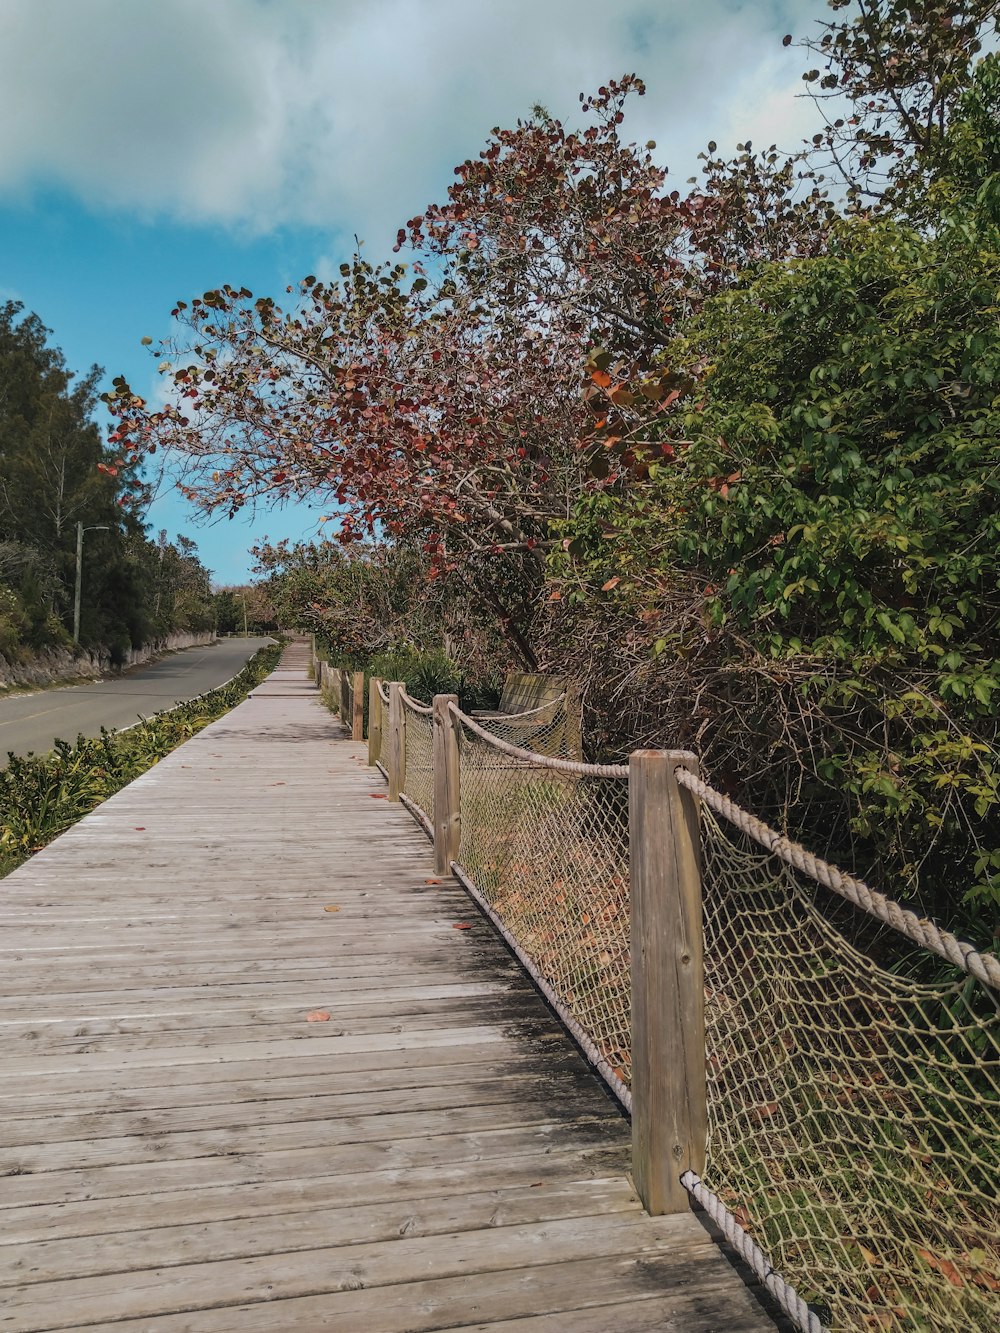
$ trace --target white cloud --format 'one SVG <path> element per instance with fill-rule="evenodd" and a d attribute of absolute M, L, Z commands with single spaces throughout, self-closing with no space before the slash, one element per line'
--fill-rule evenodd
<path fill-rule="evenodd" d="M 601 0 L 210 0 L 128 1 L 6 0 L 0 12 L 0 202 L 52 185 L 70 190 L 95 210 L 125 210 L 172 221 L 214 223 L 263 232 L 282 225 L 307 224 L 358 232 L 381 250 L 402 221 L 443 192 L 455 163 L 477 152 L 493 124 L 509 124 L 540 100 L 552 113 L 572 120 L 578 91 L 593 90 L 606 78 L 635 69 L 647 81 L 649 96 L 636 104 L 627 127 L 637 139 L 657 138 L 662 156 L 681 180 L 693 172 L 697 150 L 711 137 L 724 148 L 738 138 L 795 143 L 810 122 L 804 104 L 795 100 L 802 57 L 779 46 L 784 29 L 802 31 L 823 0 L 744 4 L 738 0 Z"/>

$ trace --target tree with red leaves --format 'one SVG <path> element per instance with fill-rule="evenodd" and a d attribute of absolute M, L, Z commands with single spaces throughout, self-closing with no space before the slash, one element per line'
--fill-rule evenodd
<path fill-rule="evenodd" d="M 540 108 L 512 130 L 496 130 L 478 159 L 461 164 L 447 201 L 410 220 L 397 239 L 415 250 L 415 263 L 372 266 L 358 255 L 332 284 L 307 278 L 287 309 L 227 285 L 173 311 L 189 336 L 158 350 L 175 393 L 172 403 L 155 413 L 119 379 L 108 402 L 120 419 L 116 439 L 135 455 L 165 446 L 183 461 L 183 486 L 204 509 L 233 512 L 249 502 L 310 495 L 337 513 L 345 540 L 378 533 L 421 544 L 437 570 L 461 570 L 507 627 L 523 660 L 532 662 L 528 624 L 543 576 L 543 557 L 582 494 L 626 486 L 647 465 L 627 444 L 627 415 L 636 398 L 623 381 L 639 381 L 644 403 L 669 411 L 685 387 L 663 380 L 658 363 L 678 324 L 738 268 L 738 254 L 752 249 L 762 258 L 818 242 L 814 215 L 791 204 L 775 224 L 773 199 L 790 199 L 795 184 L 787 165 L 743 155 L 735 175 L 716 165 L 703 192 L 666 192 L 666 171 L 621 135 L 627 97 L 644 93 L 641 81 L 630 75 L 581 100 L 587 127 L 570 131 Z M 741 175 L 758 193 L 731 185 Z"/>

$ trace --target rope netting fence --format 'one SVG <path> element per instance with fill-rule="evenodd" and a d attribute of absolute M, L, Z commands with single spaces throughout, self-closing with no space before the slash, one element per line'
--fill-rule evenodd
<path fill-rule="evenodd" d="M 386 766 L 387 753 L 385 740 L 388 726 L 389 714 L 389 693 L 382 681 L 376 680 L 376 686 L 372 699 L 376 714 L 375 718 L 369 720 L 369 762 L 378 768 L 388 781 L 388 772 Z"/>
<path fill-rule="evenodd" d="M 878 928 L 779 853 L 793 846 L 774 833 L 764 846 L 753 834 L 766 827 L 749 818 L 734 825 L 702 800 L 702 828 L 708 1109 L 708 1163 L 702 1180 L 797 1290 L 833 1329 L 988 1330 L 1000 1324 L 1000 1236 L 997 1231 L 997 1173 L 1000 1157 L 1000 994 L 986 982 Z M 721 795 L 695 781 L 701 797 Z M 738 811 L 723 798 L 712 804 Z"/>
<path fill-rule="evenodd" d="M 630 1027 L 628 811 L 627 769 L 594 766 L 523 751 L 495 735 L 495 718 L 483 725 L 455 710 L 463 732 L 460 753 L 461 824 L 459 865 L 533 971 L 554 993 L 563 1009 L 584 1034 L 593 1061 L 617 1091 L 628 1087 L 631 1066 Z"/>
<path fill-rule="evenodd" d="M 434 768 L 432 708 L 412 698 L 404 690 L 400 694 L 405 720 L 403 733 L 404 746 L 403 780 L 400 791 L 414 807 L 426 829 L 433 834 L 434 796 Z"/>
<path fill-rule="evenodd" d="M 1000 960 L 978 951 L 787 840 L 683 768 L 675 780 L 699 801 L 704 958 L 707 1151 L 705 1171 L 681 1179 L 802 1329 L 961 1333 L 1000 1328 L 1000 1239 L 996 1190 L 1000 1151 Z M 584 764 L 534 748 L 552 716 L 475 719 L 449 706 L 458 734 L 459 836 L 453 868 L 498 926 L 626 1107 L 631 1105 L 632 1050 L 628 767 Z M 401 692 L 405 764 L 400 790 L 430 833 L 434 828 L 434 721 L 431 709 Z M 389 694 L 381 682 L 376 691 L 382 758 L 388 754 Z"/>

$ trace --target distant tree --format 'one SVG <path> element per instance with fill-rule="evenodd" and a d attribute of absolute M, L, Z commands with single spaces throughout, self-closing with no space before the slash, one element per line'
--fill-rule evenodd
<path fill-rule="evenodd" d="M 128 649 L 172 628 L 201 628 L 207 624 L 207 572 L 200 566 L 192 546 L 171 547 L 171 577 L 184 594 L 173 591 L 170 606 L 162 613 L 155 605 L 152 574 L 160 572 L 132 501 L 145 493 L 133 462 L 105 444 L 93 418 L 100 372 L 97 367 L 75 382 L 40 319 L 11 300 L 0 305 L 0 590 L 0 651 L 10 654 L 69 642 L 76 568 L 77 523 L 88 527 L 82 576 L 81 641 L 105 647 L 122 660 Z"/>

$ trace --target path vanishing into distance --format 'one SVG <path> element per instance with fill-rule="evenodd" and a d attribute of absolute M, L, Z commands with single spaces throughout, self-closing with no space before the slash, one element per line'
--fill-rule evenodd
<path fill-rule="evenodd" d="M 193 737 L 6 878 L 0 902 L 0 1330 L 23 1333 L 82 1328 L 150 1333 L 429 1333 L 445 1329 L 475 1333 L 774 1333 L 774 1325 L 694 1212 L 647 1217 L 628 1180 L 630 1127 L 499 937 L 454 879 L 435 876 L 432 846 L 340 724 L 324 708 L 306 675 L 307 649 L 300 641 L 246 701 Z"/>
<path fill-rule="evenodd" d="M 5 765 L 9 751 L 19 755 L 48 752 L 57 738 L 75 742 L 78 735 L 97 736 L 103 728 L 120 729 L 223 684 L 234 675 L 259 648 L 272 641 L 266 637 L 224 639 L 215 644 L 178 651 L 154 663 L 133 669 L 117 678 L 94 680 L 0 699 L 0 768 Z"/>

